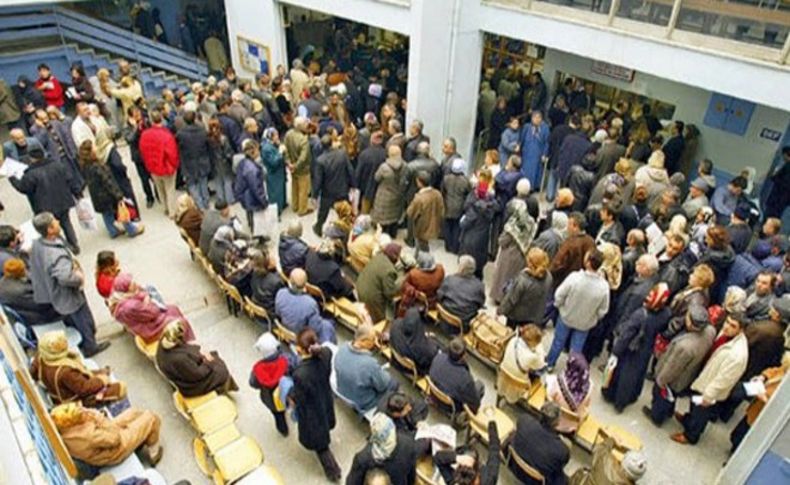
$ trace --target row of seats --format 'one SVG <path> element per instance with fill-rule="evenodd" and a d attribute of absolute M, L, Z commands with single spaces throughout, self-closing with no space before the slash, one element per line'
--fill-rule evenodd
<path fill-rule="evenodd" d="M 471 353 L 486 365 L 497 370 L 497 385 L 498 393 L 496 406 L 484 406 L 475 414 L 467 407 L 457 410 L 452 399 L 443 392 L 426 376 L 420 376 L 413 361 L 397 352 L 386 344 L 382 344 L 379 349 L 382 356 L 402 369 L 416 389 L 450 417 L 453 424 L 466 430 L 467 440 L 488 442 L 487 423 L 490 418 L 496 420 L 499 436 L 506 437 L 516 428 L 513 419 L 501 409 L 502 393 L 506 388 L 515 389 L 520 397 L 515 403 L 534 413 L 538 413 L 546 398 L 546 390 L 540 380 L 526 381 L 501 369 L 496 362 L 475 350 L 474 337 L 468 332 L 464 337 Z M 295 344 L 296 334 L 280 323 L 276 317 L 267 313 L 265 309 L 253 303 L 249 298 L 241 296 L 237 289 L 214 271 L 209 262 L 182 229 L 181 234 L 189 246 L 192 259 L 198 261 L 224 294 L 230 313 L 237 315 L 240 308 L 253 319 L 266 324 L 277 338 L 288 345 Z M 616 437 L 620 446 L 616 452 L 621 458 L 626 450 L 642 448 L 641 441 L 637 437 L 617 426 L 605 426 L 591 415 L 582 418 L 569 410 L 561 409 L 565 417 L 579 422 L 578 430 L 574 436 L 574 441 L 584 449 L 590 451 L 595 443 L 601 429 Z M 334 317 L 336 321 L 352 331 L 365 319 L 358 305 L 347 298 L 326 298 L 321 289 L 308 283 L 305 288 L 307 293 L 316 299 L 324 312 Z M 435 324 L 440 322 L 463 332 L 462 320 L 438 303 L 436 309 L 428 312 L 429 317 Z M 425 484 L 434 484 L 435 471 L 429 456 L 418 464 L 417 470 L 418 480 Z M 505 450 L 503 458 L 506 462 L 512 460 L 528 474 L 538 479 L 540 473 L 521 460 L 510 450 Z M 386 332 L 389 326 L 386 320 L 373 325 L 379 334 Z M 427 303 L 427 296 L 418 294 L 417 299 Z M 280 277 L 287 283 L 288 277 L 280 270 Z"/>
<path fill-rule="evenodd" d="M 262 483 L 279 484 L 284 482 L 276 470 L 264 464 L 264 455 L 258 443 L 252 438 L 241 433 L 235 423 L 238 413 L 235 403 L 226 395 L 222 395 L 215 392 L 195 397 L 184 397 L 173 384 L 168 381 L 175 388 L 172 397 L 175 408 L 198 434 L 193 441 L 193 450 L 199 469 L 217 485 L 233 483 Z M 159 342 L 146 343 L 141 337 L 133 336 L 137 348 L 145 357 L 151 361 L 162 377 L 166 378 L 159 370 L 156 364 L 156 358 Z M 230 301 L 242 308 L 244 303 L 236 289 L 212 271 L 210 273 L 218 283 L 221 281 L 234 290 L 236 298 L 229 300 L 229 307 L 233 313 L 238 313 L 238 308 L 230 306 Z M 227 286 L 218 285 L 220 289 L 228 296 Z M 211 270 L 210 263 L 203 267 Z"/>

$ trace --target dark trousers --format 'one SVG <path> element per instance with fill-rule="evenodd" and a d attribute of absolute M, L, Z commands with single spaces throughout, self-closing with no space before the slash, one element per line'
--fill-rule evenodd
<path fill-rule="evenodd" d="M 707 407 L 697 406 L 692 402 L 690 412 L 684 416 L 682 423 L 684 429 L 684 433 L 689 442 L 693 444 L 697 443 L 704 432 L 709 421 L 715 416 L 718 411 L 716 404 Z"/>
<path fill-rule="evenodd" d="M 750 426 L 747 421 L 747 417 L 745 415 L 731 433 L 730 438 L 731 443 L 732 447 L 731 449 L 731 453 L 734 453 L 748 432 L 750 428 Z"/>
<path fill-rule="evenodd" d="M 313 228 L 315 234 L 321 237 L 322 235 L 322 228 L 328 217 L 329 212 L 337 201 L 345 199 L 342 197 L 329 197 L 321 196 L 319 206 L 316 222 Z"/>
<path fill-rule="evenodd" d="M 445 250 L 456 255 L 460 249 L 460 226 L 459 224 L 460 218 L 445 218 L 443 221 L 443 235 L 445 243 Z"/>
<path fill-rule="evenodd" d="M 82 340 L 80 347 L 84 352 L 89 352 L 96 348 L 95 327 L 95 320 L 86 301 L 78 310 L 73 313 L 64 316 L 64 323 L 68 326 L 75 328 L 80 333 Z"/>
<path fill-rule="evenodd" d="M 143 187 L 144 192 L 146 196 L 146 201 L 152 204 L 155 200 L 155 188 L 149 172 L 145 167 L 142 161 L 136 160 L 135 159 L 134 163 L 137 173 Z"/>
<path fill-rule="evenodd" d="M 285 412 L 273 412 L 274 417 L 277 430 L 283 435 L 288 435 L 288 427 Z"/>
<path fill-rule="evenodd" d="M 127 174 L 126 168 L 120 155 L 115 148 L 112 148 L 107 161 L 114 179 L 123 193 L 124 197 L 130 199 L 138 210 L 139 214 L 139 206 L 130 180 Z"/>
<path fill-rule="evenodd" d="M 396 221 L 396 223 L 385 225 L 382 226 L 382 231 L 387 234 L 393 239 L 397 238 L 397 234 L 399 227 L 399 225 Z"/>
<path fill-rule="evenodd" d="M 68 210 L 58 214 L 53 214 L 55 218 L 59 221 L 62 230 L 68 243 L 75 254 L 79 254 L 79 245 L 76 233 L 70 219 L 70 211 Z"/>
<path fill-rule="evenodd" d="M 421 252 L 428 253 L 430 252 L 430 248 L 428 240 L 416 239 L 416 248 L 417 252 Z"/>
<path fill-rule="evenodd" d="M 320 463 L 326 476 L 331 480 L 342 476 L 342 471 L 331 451 L 328 449 L 322 450 L 317 452 Z"/>
<path fill-rule="evenodd" d="M 662 424 L 673 415 L 675 408 L 675 403 L 666 399 L 661 396 L 660 385 L 654 384 L 652 391 L 651 413 L 653 422 L 658 425 Z"/>

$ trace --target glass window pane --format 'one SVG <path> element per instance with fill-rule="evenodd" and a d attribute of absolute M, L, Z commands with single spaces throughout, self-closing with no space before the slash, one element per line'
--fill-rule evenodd
<path fill-rule="evenodd" d="M 537 0 L 545 3 L 549 3 L 598 13 L 607 14 L 611 4 L 610 0 Z"/>
<path fill-rule="evenodd" d="M 694 32 L 777 48 L 781 48 L 786 40 L 790 26 L 790 4 L 781 0 L 683 0 L 676 29 Z"/>
<path fill-rule="evenodd" d="M 660 0 L 651 2 L 642 0 L 621 0 L 619 8 L 615 16 L 630 19 L 667 27 L 670 17 L 673 3 L 673 0 Z"/>

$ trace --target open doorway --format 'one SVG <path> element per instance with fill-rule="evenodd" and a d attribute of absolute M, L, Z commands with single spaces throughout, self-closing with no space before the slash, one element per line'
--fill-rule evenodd
<path fill-rule="evenodd" d="M 344 74 L 353 73 L 356 82 L 361 83 L 363 92 L 367 92 L 372 83 L 380 86 L 382 102 L 389 93 L 395 92 L 403 101 L 407 93 L 409 40 L 407 36 L 386 30 L 298 7 L 283 5 L 282 11 L 286 37 L 287 56 L 289 64 L 300 58 L 307 69 L 315 76 L 326 74 L 327 82 L 331 85 Z M 401 108 L 405 110 L 405 102 Z"/>

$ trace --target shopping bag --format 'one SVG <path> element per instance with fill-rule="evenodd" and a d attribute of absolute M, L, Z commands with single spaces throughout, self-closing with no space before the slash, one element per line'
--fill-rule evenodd
<path fill-rule="evenodd" d="M 85 229 L 90 230 L 97 230 L 97 225 L 95 211 L 90 198 L 84 197 L 77 202 L 76 209 L 80 225 Z"/>
<path fill-rule="evenodd" d="M 269 203 L 265 210 L 253 212 L 253 226 L 251 229 L 251 233 L 253 237 L 261 237 L 268 238 L 272 240 L 276 239 L 279 233 L 278 226 L 278 212 L 276 203 Z"/>
<path fill-rule="evenodd" d="M 116 221 L 123 224 L 131 221 L 131 217 L 130 212 L 127 206 L 123 200 L 118 202 L 116 213 Z"/>

